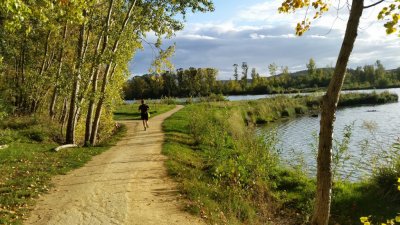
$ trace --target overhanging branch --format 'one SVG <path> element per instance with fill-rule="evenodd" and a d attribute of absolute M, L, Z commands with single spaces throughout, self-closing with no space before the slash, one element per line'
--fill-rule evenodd
<path fill-rule="evenodd" d="M 375 6 L 385 1 L 386 0 L 381 0 L 377 2 L 367 6 L 362 7 L 365 9 Z"/>

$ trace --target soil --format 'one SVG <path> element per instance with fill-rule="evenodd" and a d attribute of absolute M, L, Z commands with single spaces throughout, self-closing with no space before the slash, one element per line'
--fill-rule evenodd
<path fill-rule="evenodd" d="M 195 225 L 206 224 L 201 219 L 183 211 L 183 200 L 176 188 L 176 183 L 168 177 L 167 171 L 164 165 L 166 158 L 161 152 L 164 137 L 161 124 L 168 117 L 183 107 L 178 105 L 176 108 L 168 112 L 150 119 L 149 124 L 150 128 L 144 131 L 141 121 L 122 121 L 128 128 L 127 135 L 109 150 L 95 157 L 84 166 L 65 175 L 57 176 L 53 179 L 54 187 L 46 194 L 40 197 L 30 216 L 24 224 L 50 225 L 101 224 L 157 225 Z"/>

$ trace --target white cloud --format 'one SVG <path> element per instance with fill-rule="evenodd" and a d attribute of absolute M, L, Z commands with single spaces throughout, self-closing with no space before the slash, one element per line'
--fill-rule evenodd
<path fill-rule="evenodd" d="M 180 38 L 192 40 L 215 40 L 216 38 L 209 36 L 205 35 L 191 34 L 182 34 L 184 35 L 179 35 Z"/>
<path fill-rule="evenodd" d="M 292 33 L 279 35 L 260 35 L 256 33 L 252 33 L 249 35 L 251 39 L 257 39 L 274 38 L 295 38 L 297 37 L 293 34 Z"/>
<path fill-rule="evenodd" d="M 310 58 L 314 58 L 318 66 L 335 65 L 337 56 L 341 45 L 347 21 L 348 9 L 344 6 L 338 15 L 334 8 L 320 19 L 313 21 L 311 28 L 303 37 L 295 37 L 294 27 L 297 21 L 301 20 L 304 16 L 301 11 L 295 14 L 278 14 L 277 9 L 281 1 L 265 1 L 261 3 L 246 7 L 225 21 L 209 21 L 205 23 L 188 23 L 183 31 L 177 33 L 174 39 L 166 41 L 166 45 L 176 41 L 176 53 L 172 60 L 177 68 L 200 67 L 213 67 L 219 69 L 221 78 L 228 79 L 232 76 L 234 63 L 248 62 L 250 68 L 254 67 L 262 75 L 267 74 L 267 65 L 273 62 L 280 66 L 288 66 L 291 72 L 303 69 Z M 387 68 L 396 68 L 400 66 L 398 54 L 400 47 L 400 39 L 395 35 L 387 36 L 381 22 L 376 22 L 376 15 L 380 9 L 373 9 L 364 11 L 353 52 L 349 63 L 350 67 L 360 66 L 373 63 L 379 58 Z M 154 55 L 149 51 L 137 54 L 130 69 L 135 73 L 145 73 Z"/>

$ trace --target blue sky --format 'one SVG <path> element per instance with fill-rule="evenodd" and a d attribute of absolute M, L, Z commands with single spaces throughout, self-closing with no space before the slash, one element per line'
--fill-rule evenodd
<path fill-rule="evenodd" d="M 305 11 L 300 11 L 294 14 L 278 14 L 277 9 L 281 0 L 246 0 L 214 0 L 215 12 L 192 14 L 187 14 L 184 30 L 180 31 L 171 39 L 164 41 L 165 46 L 176 43 L 176 51 L 171 60 L 176 68 L 203 67 L 211 67 L 219 70 L 219 79 L 227 79 L 232 78 L 233 70 L 232 64 L 246 62 L 250 68 L 256 68 L 257 72 L 264 76 L 268 75 L 268 65 L 275 62 L 279 67 L 288 65 L 290 72 L 305 69 L 306 62 L 313 57 L 319 67 L 334 66 L 342 41 L 348 15 L 348 10 L 344 1 L 332 1 L 331 10 L 322 17 L 313 22 L 310 31 L 301 37 L 295 37 L 294 30 L 295 24 L 304 17 Z M 376 17 L 382 5 L 364 11 L 361 21 L 357 40 L 349 63 L 350 67 L 362 66 L 366 64 L 373 64 L 377 59 L 381 60 L 385 67 L 389 69 L 400 67 L 400 38 L 395 35 L 386 35 L 382 21 L 377 21 Z M 130 63 L 129 68 L 132 74 L 137 75 L 147 73 L 152 61 L 155 55 L 149 46 L 144 45 L 144 50 L 138 52 Z M 371 4 L 374 0 L 366 0 L 365 5 Z"/>

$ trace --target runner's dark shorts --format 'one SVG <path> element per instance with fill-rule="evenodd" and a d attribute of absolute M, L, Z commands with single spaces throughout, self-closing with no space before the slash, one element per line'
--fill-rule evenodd
<path fill-rule="evenodd" d="M 141 113 L 141 119 L 144 120 L 148 120 L 148 113 Z"/>

